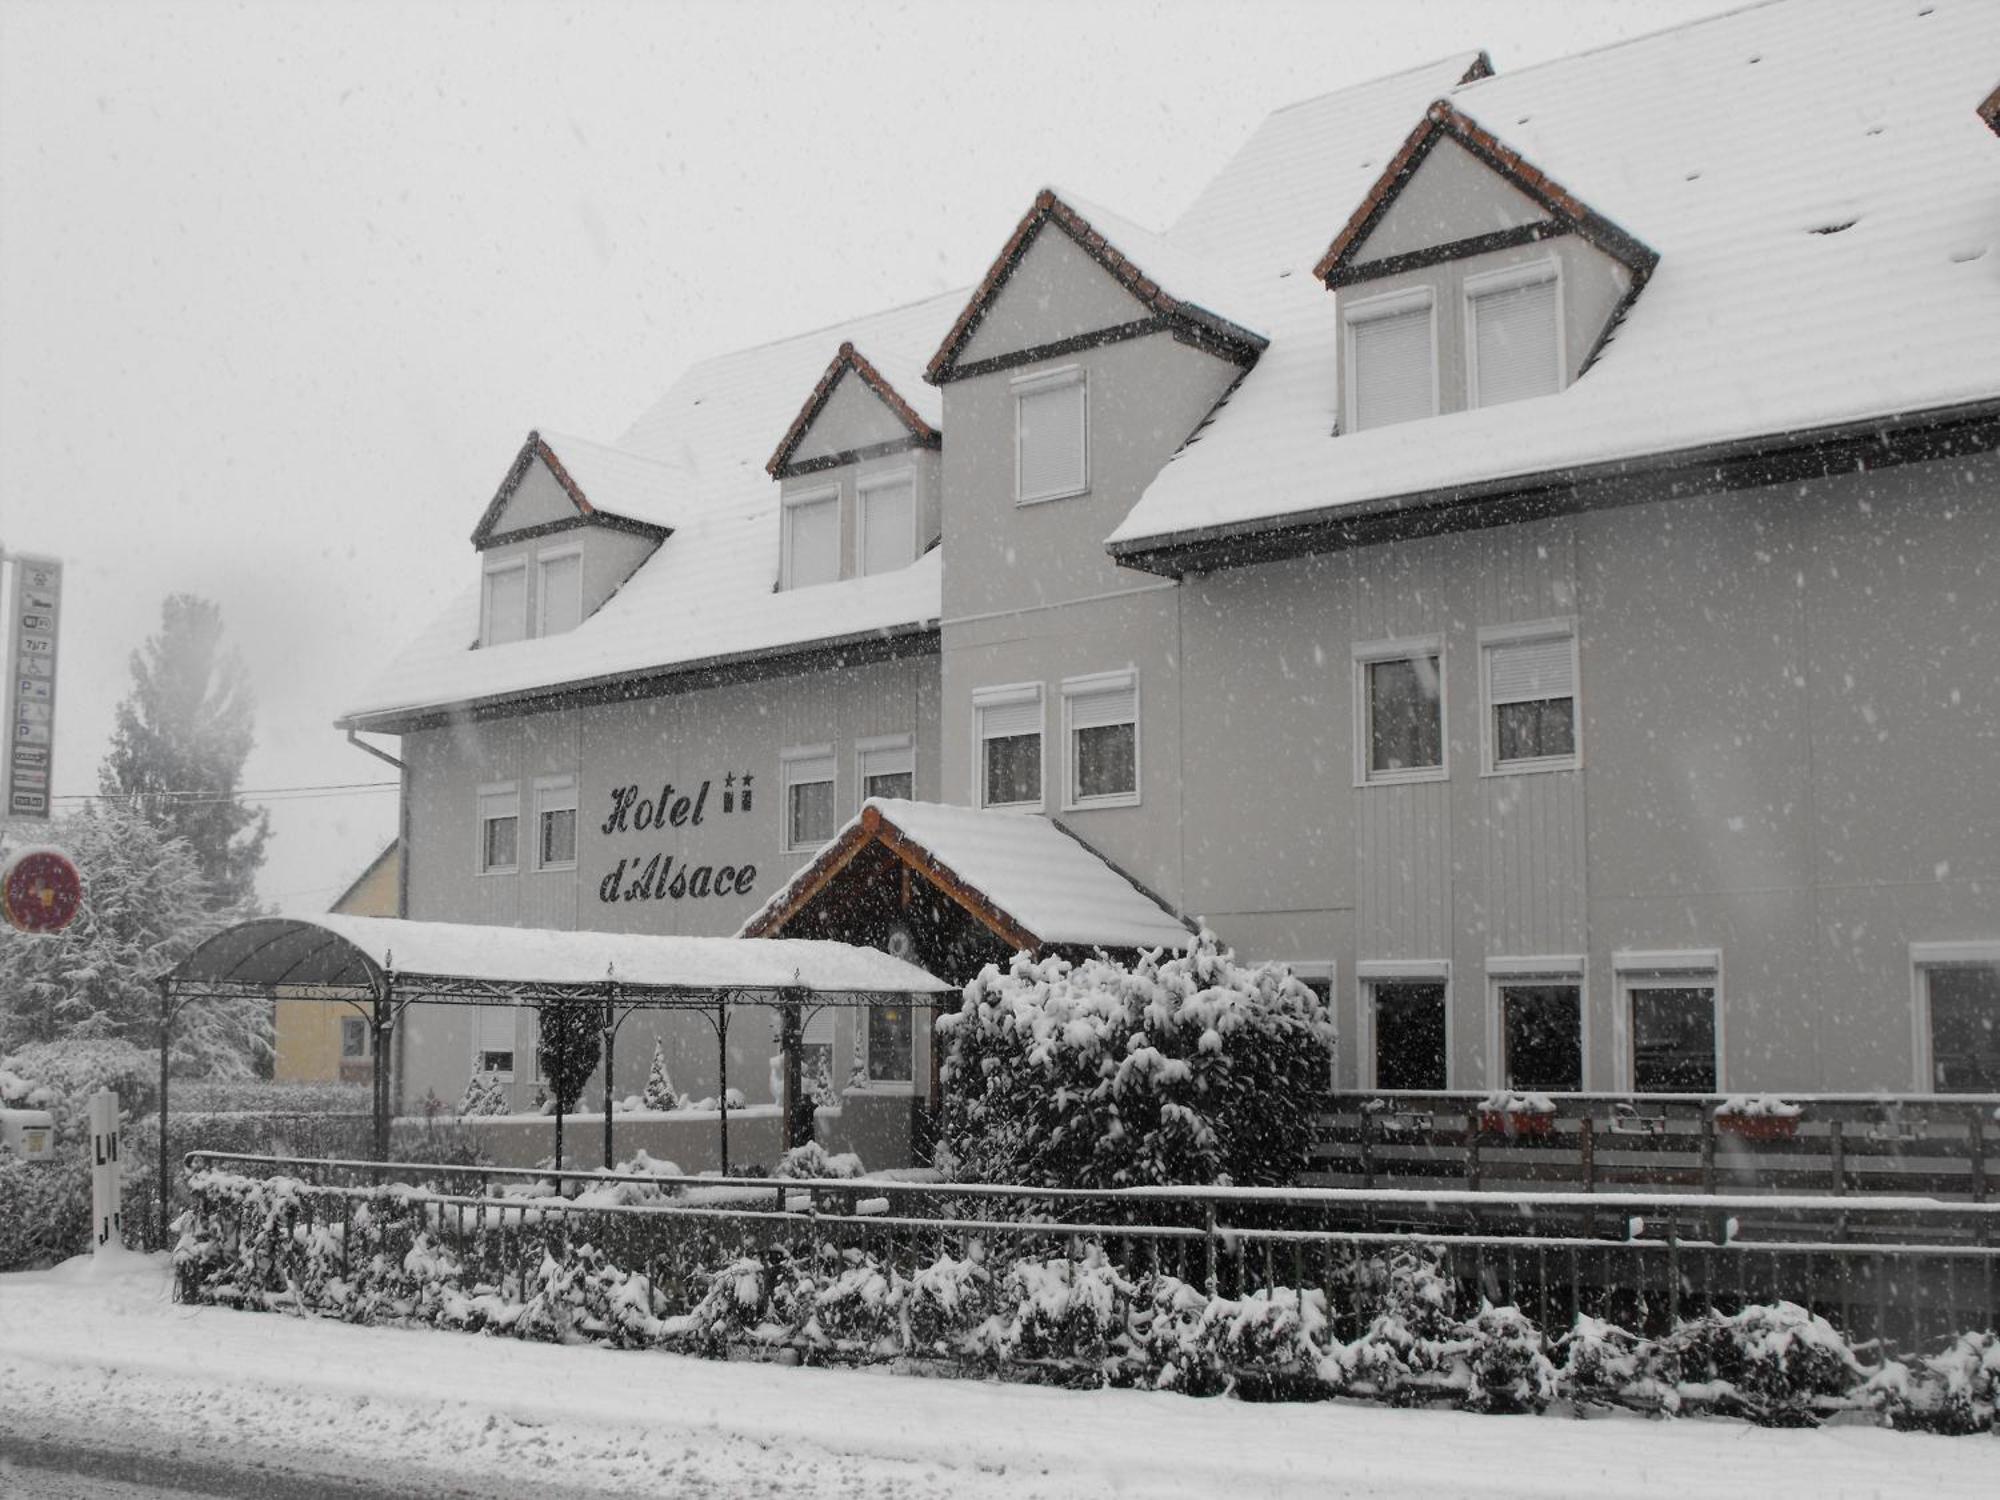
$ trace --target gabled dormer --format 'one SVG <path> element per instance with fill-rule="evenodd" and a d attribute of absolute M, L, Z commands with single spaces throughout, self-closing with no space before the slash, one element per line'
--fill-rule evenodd
<path fill-rule="evenodd" d="M 481 555 L 482 585 L 479 645 L 485 648 L 568 631 L 595 612 L 669 535 L 676 474 L 670 466 L 586 440 L 531 432 L 473 533 L 472 542 Z"/>
<path fill-rule="evenodd" d="M 1653 271 L 1659 255 L 1442 99 L 1431 106 L 1316 266 L 1315 273 L 1337 296 L 1342 431 L 1353 431 L 1555 393 L 1583 375 Z"/>
<path fill-rule="evenodd" d="M 2000 134 L 2000 85 L 1991 92 L 1978 108 L 1979 116 L 1995 134 Z"/>
<path fill-rule="evenodd" d="M 933 396 L 920 388 L 911 394 L 933 410 L 927 417 L 851 342 L 843 342 L 765 467 L 780 486 L 779 587 L 789 589 L 896 571 L 908 566 L 938 541 L 941 434 Z"/>

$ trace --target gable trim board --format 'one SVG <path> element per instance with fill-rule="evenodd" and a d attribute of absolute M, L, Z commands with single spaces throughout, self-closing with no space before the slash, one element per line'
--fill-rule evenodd
<path fill-rule="evenodd" d="M 1266 518 L 1107 542 L 1107 551 L 1120 565 L 1169 578 L 1452 532 L 1475 530 L 1686 495 L 1733 491 L 2000 450 L 2000 399 L 1799 431 L 1525 475 Z"/>
<path fill-rule="evenodd" d="M 930 362 L 924 378 L 937 385 L 1006 367 L 993 359 L 960 365 L 959 358 L 1032 244 L 1052 223 L 1154 316 L 1108 331 L 1119 337 L 1139 337 L 1139 332 L 1172 331 L 1235 363 L 1247 365 L 1269 344 L 1265 337 L 1195 303 L 1184 301 L 1165 289 L 1051 189 L 1043 189 L 1018 224 Z M 1018 364 L 1066 351 L 1051 345 L 1002 357 Z M 1075 348 L 1092 346 L 1065 340 Z M 1097 340 L 1099 333 L 1081 337 Z"/>
<path fill-rule="evenodd" d="M 660 541 L 673 534 L 671 527 L 636 520 L 595 507 L 539 431 L 531 430 L 502 482 L 471 535 L 472 546 L 483 551 L 497 544 L 541 536 L 591 524 Z M 501 532 L 497 529 L 508 505 L 536 460 L 542 462 L 577 512 L 574 517 Z"/>
<path fill-rule="evenodd" d="M 843 342 L 766 465 L 767 473 L 780 479 L 839 465 L 861 457 L 876 456 L 917 447 L 936 448 L 942 445 L 942 435 L 920 416 L 852 342 Z M 831 398 L 840 381 L 850 372 L 867 387 L 910 433 L 907 440 L 855 450 L 793 465 L 792 457 Z"/>
<path fill-rule="evenodd" d="M 1978 113 L 1982 119 L 1996 134 L 2000 134 L 2000 86 L 1996 86 L 1994 90 L 1979 106 Z"/>
<path fill-rule="evenodd" d="M 1551 215 L 1550 231 L 1573 232 L 1628 267 L 1634 278 L 1626 303 L 1636 296 L 1659 262 L 1659 255 L 1638 238 L 1592 208 L 1445 100 L 1434 101 L 1314 268 L 1314 275 L 1332 289 L 1409 268 L 1408 263 L 1385 270 L 1394 259 L 1357 263 L 1354 258 L 1433 149 L 1444 139 L 1453 141 Z"/>

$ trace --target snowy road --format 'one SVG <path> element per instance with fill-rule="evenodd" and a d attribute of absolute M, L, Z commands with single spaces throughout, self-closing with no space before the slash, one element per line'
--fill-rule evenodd
<path fill-rule="evenodd" d="M 619 1496 L 829 1495 L 967 1500 L 1113 1494 L 1130 1496 L 1507 1497 L 1861 1496 L 1990 1497 L 1996 1445 L 1846 1426 L 1812 1433 L 1764 1431 L 1729 1422 L 1502 1418 L 1335 1403 L 1282 1407 L 1113 1390 L 1083 1394 L 1030 1387 L 740 1364 L 331 1323 L 173 1305 L 163 1261 L 132 1258 L 107 1275 L 83 1260 L 50 1272 L 0 1277 L 0 1494 L 124 1496 L 185 1477 L 188 1492 L 236 1496 Z M 77 1450 L 119 1455 L 92 1470 Z"/>

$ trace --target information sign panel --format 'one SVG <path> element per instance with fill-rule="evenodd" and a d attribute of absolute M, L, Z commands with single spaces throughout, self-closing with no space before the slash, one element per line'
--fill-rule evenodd
<path fill-rule="evenodd" d="M 0 809 L 0 819 L 47 819 L 51 816 L 50 784 L 61 606 L 61 564 L 55 560 L 18 556 L 13 559 L 7 672 L 6 723 L 7 746 L 5 804 Z"/>

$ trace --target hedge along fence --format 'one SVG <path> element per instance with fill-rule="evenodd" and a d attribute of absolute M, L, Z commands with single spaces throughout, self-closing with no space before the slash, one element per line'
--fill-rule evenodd
<path fill-rule="evenodd" d="M 1978 1329 L 1893 1359 L 1881 1345 L 1854 1345 L 1820 1315 L 1787 1300 L 1676 1319 L 1654 1336 L 1587 1314 L 1555 1324 L 1486 1300 L 1452 1270 L 1447 1243 L 1415 1237 L 1348 1242 L 1322 1258 L 1314 1282 L 1262 1278 L 1262 1256 L 1212 1255 L 1225 1231 L 1176 1225 L 1054 1223 L 1024 1218 L 914 1218 L 887 1213 L 889 1195 L 914 1189 L 878 1180 L 722 1184 L 639 1173 L 594 1175 L 577 1198 L 488 1192 L 491 1182 L 530 1175 L 460 1169 L 453 1193 L 403 1185 L 334 1185 L 197 1167 L 176 1253 L 177 1295 L 184 1301 L 724 1357 L 742 1351 L 822 1362 L 912 1362 L 1001 1377 L 1300 1398 L 1351 1396 L 1409 1404 L 1448 1401 L 1474 1410 L 1533 1411 L 1565 1398 L 1580 1410 L 1615 1404 L 1653 1412 L 1722 1412 L 1776 1424 L 1809 1424 L 1837 1411 L 1869 1411 L 1899 1425 L 1957 1432 L 1991 1429 L 2000 1370 L 2000 1337 Z M 943 1207 L 979 1202 L 970 1190 L 929 1188 Z"/>

